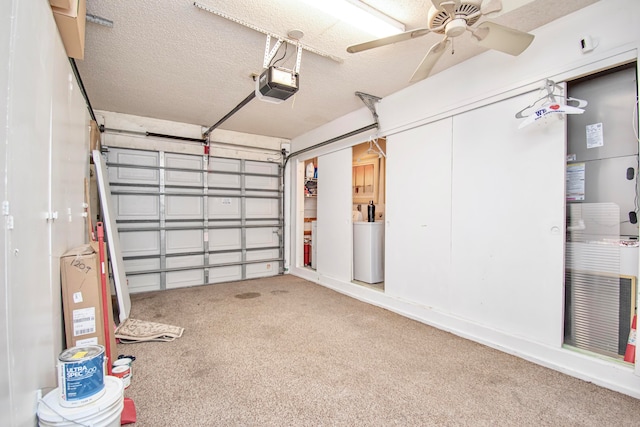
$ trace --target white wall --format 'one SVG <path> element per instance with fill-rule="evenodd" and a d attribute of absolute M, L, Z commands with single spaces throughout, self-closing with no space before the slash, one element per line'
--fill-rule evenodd
<path fill-rule="evenodd" d="M 85 242 L 85 223 L 83 218 L 84 178 L 88 176 L 88 116 L 85 104 L 74 78 L 47 1 L 43 0 L 28 2 L 13 0 L 0 5 L 0 58 L 4 61 L 0 73 L 0 180 L 1 200 L 7 209 L 3 214 L 0 289 L 0 371 L 0 425 L 36 425 L 36 396 L 38 390 L 49 391 L 57 386 L 56 363 L 63 344 L 59 267 L 60 253 Z M 47 220 L 47 214 L 57 213 L 57 220 Z"/>
<path fill-rule="evenodd" d="M 9 351 L 8 294 L 7 249 L 5 244 L 7 235 L 4 216 L 0 230 L 0 413 L 11 417 L 12 399 L 12 390 L 10 382 L 10 356 Z M 9 33 L 11 28 L 12 2 L 0 2 L 0 54 L 0 58 L 8 58 L 11 47 Z M 7 131 L 7 119 L 6 114 L 0 114 L 0 166 L 0 171 L 4 171 L 7 157 L 6 145 L 8 136 Z M 8 85 L 4 82 L 8 82 L 9 68 L 3 65 L 0 69 L 0 112 L 5 112 L 7 107 Z M 0 202 L 5 199 L 7 190 L 4 173 L 0 177 Z"/>
<path fill-rule="evenodd" d="M 517 58 L 489 51 L 383 99 L 377 106 L 383 135 L 387 135 L 387 208 L 385 293 L 292 267 L 291 272 L 352 296 L 583 379 L 640 398 L 640 378 L 631 367 L 590 357 L 562 348 L 564 209 L 564 173 L 565 155 L 563 122 L 518 131 L 515 113 L 533 101 L 545 78 L 565 81 L 637 59 L 640 40 L 640 3 L 634 0 L 603 0 L 535 31 L 536 38 L 530 48 Z M 346 117 L 293 140 L 292 152 L 355 128 Z M 595 50 L 584 55 L 579 48 L 579 39 L 587 33 L 599 44 Z M 344 147 L 349 141 L 314 151 L 315 156 Z M 350 242 L 334 242 L 346 248 Z"/>

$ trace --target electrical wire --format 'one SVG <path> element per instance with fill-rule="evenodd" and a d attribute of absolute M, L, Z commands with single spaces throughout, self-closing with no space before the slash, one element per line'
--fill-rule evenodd
<path fill-rule="evenodd" d="M 284 52 L 282 56 L 278 59 L 274 61 L 275 57 L 275 54 L 271 61 L 269 65 L 269 67 L 274 66 L 279 62 L 283 60 L 285 57 L 287 53 L 288 45 L 288 43 L 284 42 L 278 49 L 279 52 L 282 48 L 282 45 L 284 45 Z"/>

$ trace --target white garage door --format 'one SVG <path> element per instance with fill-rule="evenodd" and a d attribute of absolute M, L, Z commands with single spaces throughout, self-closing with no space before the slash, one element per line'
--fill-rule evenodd
<path fill-rule="evenodd" d="M 129 289 L 132 293 L 270 276 L 283 273 L 283 263 L 281 167 L 279 163 L 115 148 L 110 148 L 107 154 L 107 163 L 111 192 Z"/>

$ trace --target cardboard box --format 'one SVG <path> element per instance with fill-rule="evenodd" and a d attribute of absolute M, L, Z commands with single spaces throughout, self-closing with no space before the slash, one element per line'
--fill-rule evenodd
<path fill-rule="evenodd" d="M 72 6 L 73 1 L 71 0 L 49 0 L 51 6 L 52 6 L 63 9 L 70 9 Z"/>
<path fill-rule="evenodd" d="M 94 120 L 90 120 L 90 151 L 98 150 L 99 152 L 101 149 L 101 136 L 98 124 Z"/>
<path fill-rule="evenodd" d="M 60 33 L 68 56 L 73 58 L 82 60 L 84 57 L 85 33 L 86 15 L 86 0 L 71 0 L 71 6 L 68 8 L 61 8 L 52 6 L 53 15 Z"/>
<path fill-rule="evenodd" d="M 67 348 L 78 346 L 93 345 L 101 345 L 105 346 L 101 280 L 99 256 L 95 248 L 88 244 L 73 249 L 63 254 L 60 260 L 64 321 Z M 110 330 L 110 340 L 111 350 L 110 361 L 117 360 L 117 351 L 113 331 Z M 110 329 L 113 323 L 113 316 L 111 310 L 111 299 L 109 290 L 107 287 L 108 320 Z"/>

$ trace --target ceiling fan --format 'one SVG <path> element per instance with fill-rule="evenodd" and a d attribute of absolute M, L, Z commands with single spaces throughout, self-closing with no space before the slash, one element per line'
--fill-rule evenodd
<path fill-rule="evenodd" d="M 431 47 L 411 78 L 410 82 L 416 82 L 428 77 L 433 67 L 452 42 L 452 39 L 461 35 L 467 31 L 471 32 L 472 40 L 479 46 L 500 51 L 515 56 L 523 52 L 533 41 L 534 36 L 530 34 L 492 22 L 485 21 L 476 26 L 472 27 L 481 17 L 502 10 L 502 0 L 443 0 L 430 0 L 431 5 L 428 16 L 428 25 L 424 28 L 420 28 L 363 43 L 350 46 L 346 49 L 350 53 L 355 53 L 423 36 L 429 33 L 435 33 L 444 35 L 443 39 Z"/>

